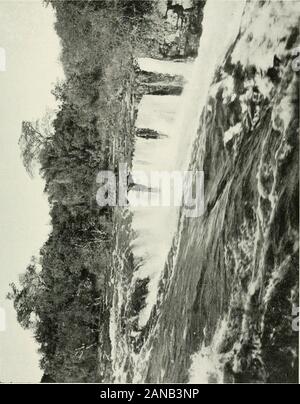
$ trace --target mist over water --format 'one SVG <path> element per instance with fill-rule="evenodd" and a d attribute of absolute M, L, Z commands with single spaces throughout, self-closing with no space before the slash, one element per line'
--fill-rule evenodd
<path fill-rule="evenodd" d="M 178 212 L 178 207 L 135 207 L 131 206 L 133 214 L 132 223 L 132 229 L 137 236 L 132 244 L 132 250 L 135 258 L 144 262 L 136 274 L 137 278 L 150 278 L 148 289 L 147 304 L 140 316 L 140 326 L 144 326 L 148 319 L 152 308 L 156 301 L 157 290 L 160 274 L 164 267 L 176 227 Z M 147 175 L 154 171 L 171 171 L 180 168 L 174 158 L 178 142 L 173 128 L 180 105 L 180 97 L 172 96 L 144 96 L 140 104 L 136 127 L 153 129 L 163 135 L 160 139 L 150 139 L 136 138 L 135 151 L 132 167 L 133 171 L 142 171 Z M 131 190 L 128 197 L 129 203 L 141 194 L 137 191 Z M 145 191 L 144 197 L 147 201 L 149 193 Z M 139 182 L 138 178 L 134 178 L 135 182 Z"/>

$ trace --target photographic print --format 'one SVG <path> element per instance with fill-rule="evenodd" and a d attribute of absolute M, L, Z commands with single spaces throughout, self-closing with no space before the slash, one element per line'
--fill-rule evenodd
<path fill-rule="evenodd" d="M 0 174 L 1 178 L 0 221 L 0 382 L 4 384 L 98 384 L 97 397 L 101 399 L 176 398 L 199 399 L 202 384 L 299 384 L 299 132 L 300 0 L 0 0 Z"/>

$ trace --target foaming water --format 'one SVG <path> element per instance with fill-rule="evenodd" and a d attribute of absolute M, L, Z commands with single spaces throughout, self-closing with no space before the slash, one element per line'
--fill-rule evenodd
<path fill-rule="evenodd" d="M 149 58 L 139 58 L 138 63 L 141 70 L 145 71 L 171 75 L 179 75 L 187 77 L 191 74 L 192 68 L 193 63 L 191 62 L 186 63 L 181 62 L 163 61 L 155 59 Z"/>
<path fill-rule="evenodd" d="M 223 319 L 219 323 L 211 344 L 207 346 L 203 343 L 199 351 L 193 355 L 192 360 L 192 364 L 189 371 L 189 383 L 194 384 L 204 384 L 215 383 L 222 384 L 224 380 L 223 379 L 223 370 L 221 365 L 219 352 L 227 327 L 227 320 Z"/>

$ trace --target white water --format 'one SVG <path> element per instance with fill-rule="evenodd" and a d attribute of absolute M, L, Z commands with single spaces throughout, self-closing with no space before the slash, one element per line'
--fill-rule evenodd
<path fill-rule="evenodd" d="M 163 74 L 176 75 L 180 75 L 186 78 L 188 78 L 191 73 L 193 63 L 191 62 L 186 63 L 180 62 L 165 61 L 149 58 L 138 58 L 138 63 L 141 70 L 148 72 L 153 72 Z"/>
<path fill-rule="evenodd" d="M 220 358 L 219 351 L 221 345 L 227 328 L 227 321 L 228 320 L 224 319 L 218 323 L 216 332 L 212 341 L 211 345 L 207 347 L 203 344 L 198 352 L 192 356 L 192 364 L 189 370 L 189 383 L 194 384 L 203 384 L 214 383 L 223 384 L 223 375 L 222 366 L 220 362 Z"/>
<path fill-rule="evenodd" d="M 193 65 L 192 73 L 181 97 L 175 97 L 145 96 L 141 103 L 138 117 L 137 126 L 151 128 L 166 134 L 166 138 L 155 140 L 137 139 L 135 154 L 133 161 L 133 170 L 143 170 L 148 172 L 152 170 L 186 170 L 190 161 L 191 149 L 198 127 L 201 113 L 205 105 L 209 88 L 214 76 L 217 67 L 222 61 L 229 46 L 238 34 L 242 13 L 245 5 L 245 1 L 218 1 L 218 6 L 214 0 L 208 0 L 204 10 L 203 33 L 201 38 L 198 56 Z M 177 227 L 179 210 L 177 207 L 132 207 L 134 213 L 132 226 L 138 237 L 132 245 L 134 256 L 145 261 L 135 276 L 141 278 L 150 277 L 150 282 L 148 286 L 149 291 L 146 301 L 146 308 L 140 313 L 139 324 L 142 328 L 147 322 L 152 309 L 156 302 L 158 285 Z M 156 64 L 152 59 L 150 64 L 148 58 L 145 64 L 158 71 L 158 64 L 161 72 L 168 73 L 174 72 L 174 63 L 160 61 Z M 129 202 L 136 197 L 134 190 L 129 193 Z M 149 195 L 145 195 L 146 200 Z"/>
<path fill-rule="evenodd" d="M 132 229 L 136 232 L 137 237 L 132 244 L 132 250 L 135 258 L 144 260 L 143 264 L 136 274 L 136 278 L 150 278 L 149 289 L 146 308 L 140 313 L 139 324 L 142 328 L 147 322 L 152 308 L 156 302 L 157 290 L 161 272 L 164 266 L 176 228 L 178 211 L 178 207 L 135 207 L 130 207 L 134 213 L 132 221 Z M 172 96 L 144 96 L 140 104 L 136 127 L 148 128 L 156 130 L 166 136 L 159 139 L 149 139 L 137 138 L 135 145 L 135 155 L 133 161 L 133 171 L 144 171 L 148 176 L 151 172 L 160 170 L 169 171 L 175 170 L 178 166 L 173 158 L 176 154 L 177 141 L 173 130 L 176 116 L 180 107 L 180 97 Z M 137 191 L 131 191 L 128 196 L 129 202 L 133 206 L 133 199 L 140 195 Z M 139 179 L 137 173 L 133 176 L 136 183 L 148 184 Z M 146 191 L 142 196 L 145 203 L 147 203 L 148 194 Z"/>

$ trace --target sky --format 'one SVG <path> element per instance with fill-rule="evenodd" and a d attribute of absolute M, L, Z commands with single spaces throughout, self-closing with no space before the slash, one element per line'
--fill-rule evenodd
<path fill-rule="evenodd" d="M 42 373 L 38 366 L 39 358 L 37 351 L 38 347 L 30 331 L 23 330 L 17 322 L 16 315 L 11 302 L 6 299 L 10 282 L 18 282 L 19 273 L 24 272 L 32 256 L 36 255 L 49 234 L 50 228 L 49 206 L 43 191 L 44 184 L 38 175 L 34 180 L 30 179 L 22 165 L 18 143 L 22 121 L 41 118 L 47 107 L 55 108 L 56 104 L 51 92 L 58 79 L 64 78 L 59 60 L 60 47 L 59 40 L 54 30 L 55 15 L 50 7 L 45 8 L 40 0 L 32 1 L 0 0 L 0 187 L 0 351 L 0 382 L 36 383 L 40 381 Z"/>

